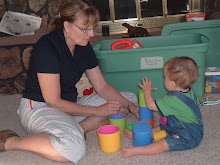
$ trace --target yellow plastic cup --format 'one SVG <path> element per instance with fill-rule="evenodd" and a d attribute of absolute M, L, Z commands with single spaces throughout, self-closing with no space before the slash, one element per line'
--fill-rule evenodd
<path fill-rule="evenodd" d="M 119 151 L 121 148 L 121 141 L 120 128 L 118 126 L 114 125 L 107 125 L 100 127 L 97 131 L 99 142 L 100 148 L 103 152 L 107 153 L 111 153 Z"/>
<path fill-rule="evenodd" d="M 167 135 L 168 137 L 168 133 L 164 130 L 162 130 L 154 132 L 154 138 L 155 142 L 160 140 L 166 137 Z"/>
<path fill-rule="evenodd" d="M 112 114 L 109 118 L 110 125 L 115 125 L 120 127 L 120 131 L 121 135 L 124 134 L 124 130 L 126 127 L 126 116 L 123 114 L 119 114 L 121 113 L 117 114 Z"/>

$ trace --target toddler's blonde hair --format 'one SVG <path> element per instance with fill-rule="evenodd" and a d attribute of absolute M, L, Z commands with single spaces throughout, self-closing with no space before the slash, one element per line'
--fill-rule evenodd
<path fill-rule="evenodd" d="M 192 58 L 188 57 L 175 57 L 167 61 L 164 67 L 164 71 L 166 75 L 170 80 L 175 82 L 177 86 L 183 89 L 186 89 L 191 87 L 197 80 L 199 76 L 199 72 L 198 67 L 196 63 Z"/>

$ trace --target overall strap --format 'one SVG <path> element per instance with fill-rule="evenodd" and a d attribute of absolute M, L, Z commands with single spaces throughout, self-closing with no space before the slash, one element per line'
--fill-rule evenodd
<path fill-rule="evenodd" d="M 166 94 L 172 96 L 173 96 L 179 99 L 180 100 L 193 110 L 194 113 L 197 118 L 200 122 L 201 124 L 202 120 L 202 116 L 201 113 L 199 109 L 199 104 L 198 106 L 197 98 L 193 90 L 194 97 L 194 100 L 190 98 L 182 93 L 178 91 L 170 91 Z M 192 90 L 194 89 L 190 89 Z"/>

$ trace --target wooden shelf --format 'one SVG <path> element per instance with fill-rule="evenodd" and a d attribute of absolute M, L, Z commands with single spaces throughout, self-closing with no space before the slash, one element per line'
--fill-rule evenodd
<path fill-rule="evenodd" d="M 48 33 L 48 32 L 47 28 L 40 28 L 34 35 L 20 36 L 10 36 L 8 35 L 4 36 L 0 36 L 0 46 L 2 47 L 11 46 L 15 46 L 29 44 L 34 44 L 44 35 Z M 127 33 L 121 33 L 119 34 L 114 34 L 109 36 L 105 36 L 97 35 L 92 38 L 91 37 L 90 43 L 93 47 L 97 42 L 104 40 L 115 39 L 125 38 L 127 37 Z M 160 34 L 160 30 L 152 32 L 149 32 L 150 36 L 159 36 Z"/>
<path fill-rule="evenodd" d="M 47 29 L 46 28 L 42 28 L 38 30 L 37 30 L 34 35 L 18 36 L 8 36 L 10 35 L 2 36 L 0 38 L 0 46 L 4 47 L 5 46 L 23 45 L 28 44 L 35 44 L 43 35 L 48 33 Z"/>

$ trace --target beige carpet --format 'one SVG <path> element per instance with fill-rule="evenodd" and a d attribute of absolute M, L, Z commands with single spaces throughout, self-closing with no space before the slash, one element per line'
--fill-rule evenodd
<path fill-rule="evenodd" d="M 140 155 L 125 159 L 121 156 L 123 155 L 122 149 L 115 153 L 109 154 L 105 153 L 100 150 L 97 135 L 95 130 L 87 134 L 87 151 L 86 156 L 77 164 L 80 165 L 142 165 L 146 164 L 151 165 L 205 165 L 220 165 L 220 104 L 213 106 L 202 106 L 201 110 L 203 117 L 205 133 L 204 138 L 201 144 L 197 148 L 190 150 L 186 151 L 170 152 L 166 152 L 159 155 L 154 155 L 144 156 Z M 16 111 L 18 107 L 21 95 L 9 95 L 5 96 L 0 96 L 0 130 L 7 129 L 11 129 L 17 132 L 21 136 L 25 134 L 20 125 L 19 119 L 16 114 Z M 62 163 L 56 162 L 49 160 L 30 152 L 16 150 L 18 151 L 9 151 L 0 153 L 0 165 L 73 165 L 73 163 Z M 131 141 L 122 136 L 122 148 L 133 146 Z M 127 115 L 127 124 L 133 124 L 138 121 L 131 115 Z M 156 124 L 158 124 L 158 120 L 159 118 L 158 114 L 154 113 L 157 121 Z"/>

